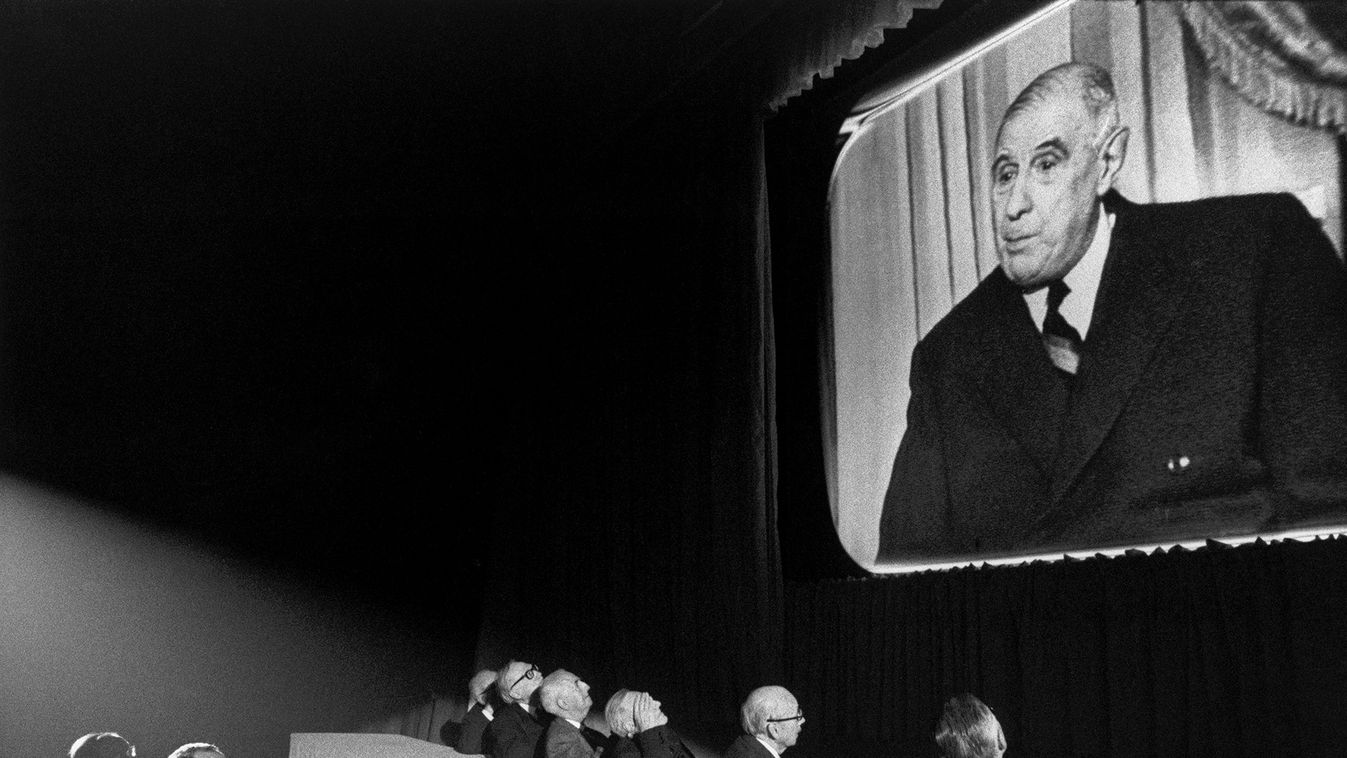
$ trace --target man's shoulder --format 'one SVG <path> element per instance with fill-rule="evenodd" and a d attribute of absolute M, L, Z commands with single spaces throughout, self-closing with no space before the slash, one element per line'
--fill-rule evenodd
<path fill-rule="evenodd" d="M 1018 306 L 1019 291 L 1009 281 L 998 266 L 951 309 L 920 341 L 921 349 L 932 353 L 951 348 L 961 350 L 966 349 L 969 341 L 985 338 L 988 324 L 1007 318 L 1011 309 Z"/>
<path fill-rule="evenodd" d="M 558 739 L 567 739 L 580 736 L 580 730 L 564 718 L 559 716 L 552 718 L 547 728 L 547 733 L 549 740 L 555 737 Z"/>
<path fill-rule="evenodd" d="M 1303 204 L 1293 195 L 1288 193 L 1258 193 L 1254 194 L 1216 196 L 1184 201 L 1144 204 L 1121 203 L 1118 209 L 1122 218 L 1131 217 L 1135 222 L 1156 233 L 1205 233 L 1215 229 L 1246 228 L 1252 225 L 1263 225 L 1282 222 L 1288 219 L 1308 219 L 1309 215 Z"/>
<path fill-rule="evenodd" d="M 770 752 L 754 737 L 743 733 L 725 750 L 725 758 L 761 758 L 761 756 L 771 756 Z"/>

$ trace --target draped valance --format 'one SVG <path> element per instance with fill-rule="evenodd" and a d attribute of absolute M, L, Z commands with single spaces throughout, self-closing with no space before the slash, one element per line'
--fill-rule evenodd
<path fill-rule="evenodd" d="M 1182 17 L 1203 57 L 1245 98 L 1262 109 L 1292 121 L 1347 132 L 1347 6 L 1332 3 L 1248 2 L 1189 2 L 1182 7 Z"/>
<path fill-rule="evenodd" d="M 755 36 L 754 46 L 770 54 L 753 56 L 760 68 L 761 98 L 768 111 L 775 112 L 791 98 L 811 88 L 816 80 L 829 78 L 843 61 L 858 58 L 866 49 L 876 47 L 884 41 L 884 30 L 906 26 L 915 10 L 939 7 L 941 0 L 838 0 L 834 2 L 785 3 L 761 36 Z"/>

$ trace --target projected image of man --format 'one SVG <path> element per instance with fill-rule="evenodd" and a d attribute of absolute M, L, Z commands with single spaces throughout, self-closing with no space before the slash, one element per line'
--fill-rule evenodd
<path fill-rule="evenodd" d="M 912 355 L 907 428 L 896 457 L 881 520 L 879 562 L 984 557 L 1037 550 L 1095 547 L 1266 532 L 1287 526 L 1347 521 L 1347 274 L 1318 225 L 1290 195 L 1254 195 L 1152 205 L 1132 204 L 1112 189 L 1126 156 L 1130 131 L 1120 120 L 1111 76 L 1096 66 L 1071 62 L 1042 73 L 1011 103 L 997 135 L 990 173 L 998 266 L 919 342 Z"/>

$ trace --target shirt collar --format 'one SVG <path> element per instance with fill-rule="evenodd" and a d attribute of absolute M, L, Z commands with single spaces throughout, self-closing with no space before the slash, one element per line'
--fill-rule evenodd
<path fill-rule="evenodd" d="M 1080 334 L 1083 339 L 1087 337 L 1111 239 L 1111 232 L 1116 220 L 1116 214 L 1109 212 L 1101 212 L 1094 236 L 1084 255 L 1062 279 L 1070 289 L 1070 293 L 1060 306 L 1060 313 Z M 1047 311 L 1047 287 L 1043 287 L 1024 295 L 1035 324 L 1040 330 Z"/>

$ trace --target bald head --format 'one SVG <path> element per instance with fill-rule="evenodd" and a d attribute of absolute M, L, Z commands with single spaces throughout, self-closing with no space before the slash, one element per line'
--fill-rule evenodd
<path fill-rule="evenodd" d="M 579 721 L 583 720 L 588 713 L 592 705 L 588 684 L 576 675 L 564 669 L 558 669 L 543 679 L 539 688 L 540 703 L 545 711 L 554 715 Z"/>
<path fill-rule="evenodd" d="M 961 694 L 946 702 L 937 729 L 935 740 L 943 758 L 1000 758 L 1007 746 L 1002 728 L 991 709 L 976 697 L 970 694 Z"/>
<path fill-rule="evenodd" d="M 170 754 L 169 758 L 226 758 L 220 748 L 210 743 L 199 742 L 185 744 Z"/>
<path fill-rule="evenodd" d="M 1093 147 L 1097 150 L 1101 148 L 1104 141 L 1118 126 L 1120 121 L 1114 86 L 1110 73 L 1101 67 L 1089 63 L 1069 62 L 1047 70 L 1034 79 L 1009 106 L 1001 122 L 1001 127 L 1018 115 L 1043 107 L 1054 107 L 1059 99 L 1076 100 L 1083 106 L 1093 128 Z"/>
<path fill-rule="evenodd" d="M 75 741 L 69 751 L 70 758 L 132 758 L 134 754 L 134 748 L 131 743 L 117 733 L 111 732 L 86 734 Z"/>
<path fill-rule="evenodd" d="M 741 725 L 746 733 L 773 743 L 780 752 L 795 744 L 805 720 L 797 700 L 786 688 L 778 686 L 763 686 L 751 692 L 741 707 Z"/>

